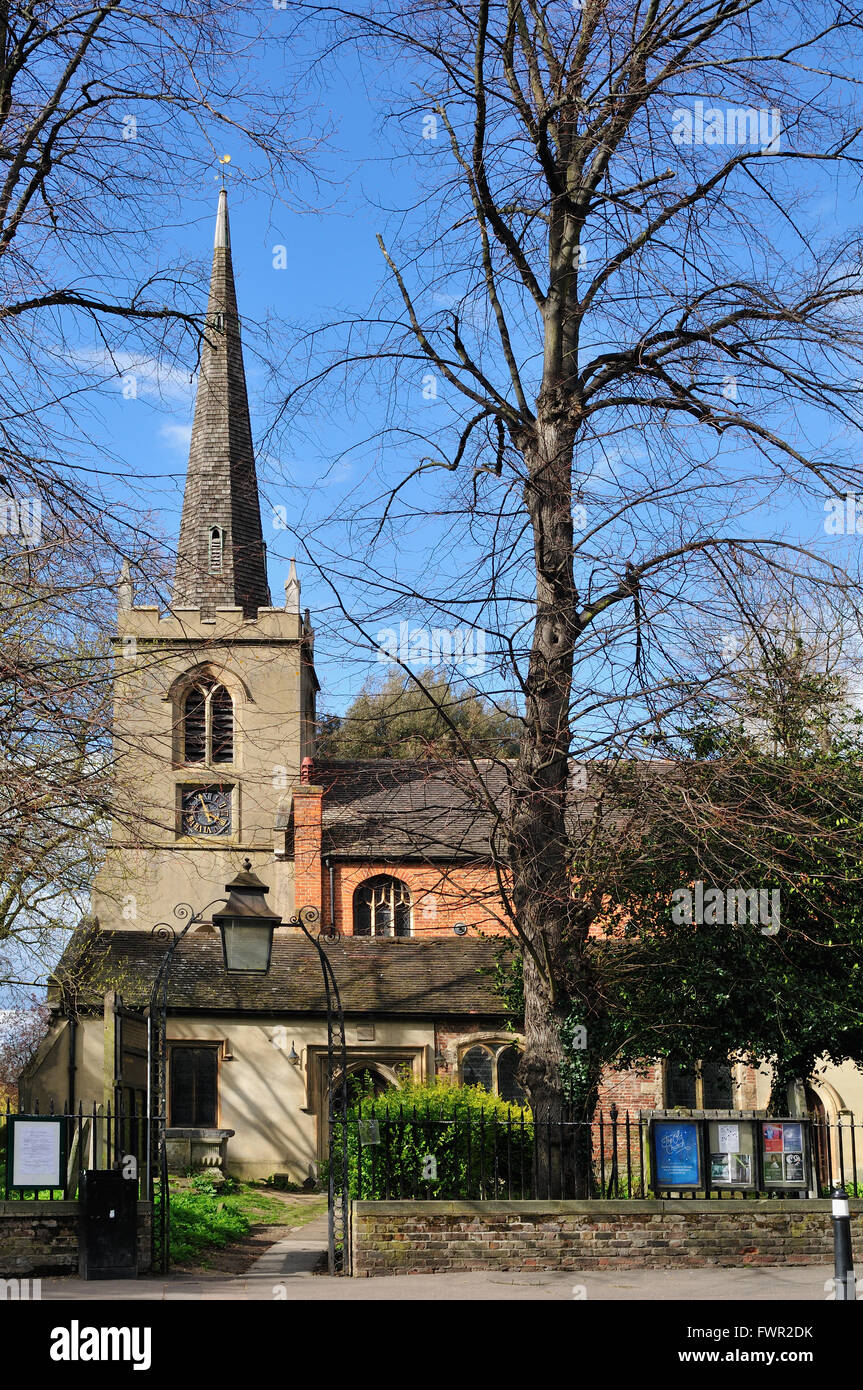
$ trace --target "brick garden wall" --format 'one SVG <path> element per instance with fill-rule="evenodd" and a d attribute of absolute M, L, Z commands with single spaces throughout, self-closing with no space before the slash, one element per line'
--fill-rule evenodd
<path fill-rule="evenodd" d="M 662 1107 L 663 1101 L 663 1069 L 661 1063 L 654 1063 L 640 1072 L 634 1070 L 623 1072 L 605 1069 L 600 1087 L 598 1109 L 607 1114 L 614 1103 L 623 1115 L 628 1111 L 634 1117 L 639 1110 L 649 1110 Z"/>
<path fill-rule="evenodd" d="M 415 1273 L 527 1269 L 557 1271 L 678 1267 L 832 1264 L 832 1226 L 829 1200 L 754 1200 L 667 1199 L 643 1201 L 479 1202 L 353 1202 L 354 1275 L 361 1276 Z M 858 1251 L 863 1234 L 863 1202 L 852 1202 L 852 1242 Z"/>
<path fill-rule="evenodd" d="M 47 1273 L 76 1273 L 78 1269 L 78 1244 L 79 1210 L 77 1201 L 0 1201 L 0 1278 Z M 138 1273 L 144 1273 L 149 1269 L 152 1210 L 149 1203 L 138 1202 Z"/>

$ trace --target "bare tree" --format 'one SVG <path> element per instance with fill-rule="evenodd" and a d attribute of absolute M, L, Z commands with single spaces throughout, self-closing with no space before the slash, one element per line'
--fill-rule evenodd
<path fill-rule="evenodd" d="M 126 5 L 119 0 L 59 4 L 38 1 L 0 5 L 0 306 L 5 374 L 0 403 L 0 482 L 9 494 L 38 497 L 42 506 L 113 537 L 108 521 L 133 523 L 119 552 L 136 556 L 148 540 L 147 522 L 134 526 L 135 506 L 120 502 L 109 480 L 128 476 L 123 459 L 106 459 L 104 438 L 92 438 L 93 391 L 100 386 L 164 381 L 173 372 L 194 370 L 203 326 L 207 265 L 179 260 L 166 228 L 188 219 L 189 202 L 212 184 L 226 142 L 240 160 L 244 185 L 260 186 L 281 197 L 291 172 L 307 166 L 312 146 L 306 115 L 293 92 L 263 85 L 257 66 L 267 34 L 266 21 L 237 0 Z"/>
<path fill-rule="evenodd" d="M 590 934 L 602 910 L 602 892 L 574 893 L 596 835 L 591 816 L 577 816 L 579 771 L 647 754 L 651 735 L 729 665 L 728 639 L 758 622 L 753 592 L 767 583 L 829 593 L 856 618 L 860 599 L 854 557 L 818 541 L 826 500 L 860 486 L 854 453 L 860 429 L 859 235 L 824 227 L 817 195 L 855 176 L 860 156 L 860 19 L 839 3 L 792 7 L 763 0 L 558 0 L 484 0 L 404 6 L 306 6 L 328 29 L 329 53 L 354 43 L 379 64 L 381 99 L 395 115 L 399 153 L 411 156 L 422 194 L 397 209 L 393 234 L 378 238 L 394 295 L 357 320 L 335 325 L 351 346 L 327 357 L 316 334 L 308 339 L 311 368 L 294 404 L 349 364 L 365 364 L 394 401 L 388 436 L 401 450 L 399 464 L 385 464 L 377 501 L 355 517 L 354 547 L 327 553 L 324 532 L 307 543 L 333 588 L 335 609 L 368 649 L 380 643 L 379 626 L 408 612 L 470 625 L 487 640 L 486 693 L 518 694 L 523 723 L 519 758 L 508 773 L 509 796 L 488 797 L 501 869 L 510 884 L 509 922 L 523 955 L 526 1047 L 521 1073 L 535 1104 L 559 1102 L 573 1017 L 591 1029 L 599 1003 Z M 404 541 L 434 514 L 452 518 L 453 547 L 446 555 L 436 533 L 432 583 L 386 567 L 381 547 Z M 776 504 L 809 516 L 812 541 L 786 536 Z M 600 1074 L 588 1048 L 579 1075 L 584 1102 L 592 1107 Z"/>
<path fill-rule="evenodd" d="M 48 1029 L 49 1013 L 47 1005 L 38 1001 L 31 995 L 27 1003 L 14 1009 L 0 1011 L 0 1103 L 5 1107 L 5 1103 L 16 1098 L 18 1081 L 24 1069 L 34 1056 Z"/>
<path fill-rule="evenodd" d="M 262 79 L 261 55 L 282 37 L 278 12 L 234 0 L 164 0 L 132 6 L 119 0 L 5 0 L 0 5 L 0 328 L 3 367 L 0 400 L 0 938 L 51 947 L 53 929 L 71 924 L 86 900 L 110 796 L 110 667 L 105 638 L 113 625 L 114 587 L 123 557 L 129 558 L 140 596 L 164 597 L 165 545 L 151 514 L 146 482 L 130 477 L 129 460 L 106 445 L 99 408 L 106 393 L 134 396 L 192 380 L 202 340 L 209 264 L 178 256 L 175 233 L 205 198 L 208 219 L 215 205 L 215 178 L 229 152 L 246 185 L 281 198 L 314 149 L 306 104 L 285 82 Z M 37 948 L 30 970 L 44 964 L 45 952 Z M 19 953 L 12 974 L 28 971 Z"/>
<path fill-rule="evenodd" d="M 0 769 L 0 983 L 16 993 L 39 982 L 56 959 L 68 933 L 87 909 L 90 883 L 101 857 L 101 846 L 111 808 L 112 755 L 110 741 L 112 657 L 105 633 L 111 620 L 103 580 L 81 558 L 80 535 L 45 531 L 38 546 L 22 553 L 12 540 L 0 541 Z"/>

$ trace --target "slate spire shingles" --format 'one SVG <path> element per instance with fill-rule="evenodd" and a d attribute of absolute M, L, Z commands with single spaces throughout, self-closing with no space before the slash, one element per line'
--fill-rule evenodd
<path fill-rule="evenodd" d="M 258 607 L 270 606 L 256 473 L 231 254 L 226 191 L 222 189 L 219 196 L 206 332 L 202 351 L 173 592 L 173 606 L 199 608 L 211 618 L 216 607 L 241 607 L 245 617 L 255 618 Z"/>

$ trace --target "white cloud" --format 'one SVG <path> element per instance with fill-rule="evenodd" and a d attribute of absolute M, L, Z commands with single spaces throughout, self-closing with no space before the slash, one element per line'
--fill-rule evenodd
<path fill-rule="evenodd" d="M 187 453 L 191 442 L 192 430 L 192 424 L 167 423 L 162 425 L 160 429 L 160 435 L 169 447 Z"/>
<path fill-rule="evenodd" d="M 195 395 L 195 378 L 187 371 L 179 367 L 127 351 L 108 352 L 105 348 L 78 349 L 68 356 L 83 367 L 102 373 L 106 381 L 117 380 L 118 389 L 122 387 L 125 378 L 134 377 L 137 395 L 155 397 L 161 400 L 188 401 Z"/>

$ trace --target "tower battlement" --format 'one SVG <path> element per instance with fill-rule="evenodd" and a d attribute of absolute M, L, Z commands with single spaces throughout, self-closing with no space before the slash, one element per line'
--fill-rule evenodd
<path fill-rule="evenodd" d="M 207 616 L 201 608 L 176 607 L 163 614 L 155 605 L 121 609 L 118 614 L 118 642 L 130 637 L 142 642 L 220 642 L 235 643 L 269 641 L 298 642 L 306 635 L 300 614 L 276 608 L 264 607 L 258 609 L 256 618 L 246 618 L 241 607 L 224 607 L 215 609 L 212 616 Z"/>

